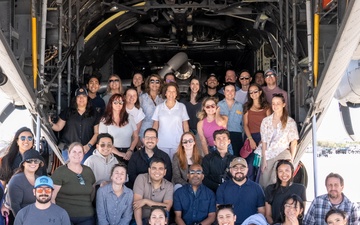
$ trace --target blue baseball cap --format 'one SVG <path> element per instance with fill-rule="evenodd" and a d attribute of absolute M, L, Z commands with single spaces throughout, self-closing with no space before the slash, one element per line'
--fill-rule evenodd
<path fill-rule="evenodd" d="M 35 182 L 34 188 L 37 188 L 41 186 L 47 186 L 53 189 L 54 189 L 53 184 L 53 180 L 49 177 L 45 176 L 41 176 L 37 178 Z"/>

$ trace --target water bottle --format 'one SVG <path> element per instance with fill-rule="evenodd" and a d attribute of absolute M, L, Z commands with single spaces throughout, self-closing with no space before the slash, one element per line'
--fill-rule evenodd
<path fill-rule="evenodd" d="M 253 166 L 256 167 L 260 167 L 261 159 L 261 158 L 259 154 L 255 154 L 254 161 L 253 162 Z"/>

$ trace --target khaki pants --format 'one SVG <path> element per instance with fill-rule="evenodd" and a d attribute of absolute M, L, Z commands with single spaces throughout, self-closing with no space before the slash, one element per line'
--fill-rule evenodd
<path fill-rule="evenodd" d="M 267 166 L 265 170 L 261 173 L 259 183 L 262 188 L 265 189 L 267 186 L 276 182 L 276 170 L 277 162 L 284 159 L 287 160 L 291 160 L 291 154 L 289 150 L 287 149 L 286 149 L 277 156 L 274 158 L 267 160 Z"/>

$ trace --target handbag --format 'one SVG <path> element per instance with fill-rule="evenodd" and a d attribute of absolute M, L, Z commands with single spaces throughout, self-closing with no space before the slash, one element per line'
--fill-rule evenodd
<path fill-rule="evenodd" d="M 250 141 L 251 140 L 247 139 L 246 140 L 244 143 L 244 144 L 240 150 L 240 156 L 243 158 L 247 158 L 252 152 L 253 151 L 250 145 Z"/>

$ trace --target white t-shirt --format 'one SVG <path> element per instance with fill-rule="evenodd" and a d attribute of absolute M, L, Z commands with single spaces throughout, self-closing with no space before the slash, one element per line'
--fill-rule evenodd
<path fill-rule="evenodd" d="M 132 135 L 135 130 L 137 130 L 136 124 L 133 117 L 129 115 L 129 121 L 126 125 L 121 127 L 113 125 L 106 125 L 101 121 L 100 120 L 99 127 L 99 133 L 107 133 L 111 134 L 114 138 L 114 146 L 118 148 L 126 148 L 130 147 L 132 140 Z"/>
<path fill-rule="evenodd" d="M 135 107 L 134 107 L 131 109 L 126 108 L 127 113 L 133 117 L 136 124 L 137 124 L 142 121 L 145 117 L 145 115 L 142 109 L 143 108 L 139 108 L 139 109 Z"/>
<path fill-rule="evenodd" d="M 158 136 L 159 140 L 157 146 L 158 144 L 159 149 L 164 148 L 177 148 L 180 141 L 181 136 L 183 133 L 183 121 L 189 120 L 189 117 L 186 108 L 184 104 L 177 101 L 175 105 L 171 110 L 166 105 L 166 101 L 156 107 L 155 111 L 152 117 L 152 120 L 159 121 Z"/>

